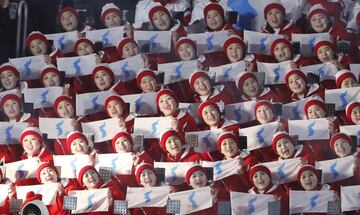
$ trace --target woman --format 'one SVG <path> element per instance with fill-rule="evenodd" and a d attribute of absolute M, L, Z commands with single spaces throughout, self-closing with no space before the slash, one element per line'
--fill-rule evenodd
<path fill-rule="evenodd" d="M 133 129 L 135 116 L 133 114 L 127 113 L 126 108 L 126 104 L 120 96 L 115 95 L 111 95 L 105 100 L 104 107 L 106 115 L 111 118 L 118 118 L 119 120 L 119 124 L 120 130 L 124 130 L 130 133 Z"/>
<path fill-rule="evenodd" d="M 78 131 L 73 131 L 75 132 L 72 132 L 67 135 L 65 148 L 66 154 L 73 155 L 89 155 L 89 159 L 93 162 L 96 156 L 97 152 L 97 151 L 90 146 L 88 138 L 82 133 Z"/>
<path fill-rule="evenodd" d="M 9 63 L 5 63 L 0 66 L 0 73 L 1 91 L 16 89 L 18 88 L 18 84 L 20 79 L 20 75 L 18 71 L 14 66 Z"/>
<path fill-rule="evenodd" d="M 356 77 L 355 78 L 354 72 L 353 74 L 350 70 L 344 69 L 342 70 L 341 70 L 335 74 L 336 82 L 336 88 L 341 89 L 354 87 L 358 87 L 359 85 L 359 84 Z"/>
<path fill-rule="evenodd" d="M 70 7 L 66 7 L 62 9 L 61 9 L 59 13 L 58 14 L 58 18 L 60 26 L 64 32 L 70 32 L 78 30 L 80 33 L 91 30 L 91 27 L 83 24 L 83 23 L 80 22 L 80 15 L 74 8 Z"/>
<path fill-rule="evenodd" d="M 336 69 L 340 70 L 345 69 L 349 69 L 349 63 L 350 65 L 353 61 L 349 55 L 347 56 L 341 53 L 337 54 L 339 55 L 335 55 L 336 53 L 336 45 L 332 42 L 324 40 L 323 41 L 319 41 L 315 44 L 314 48 L 314 52 L 316 56 L 319 63 L 331 63 Z"/>
<path fill-rule="evenodd" d="M 231 24 L 225 22 L 225 13 L 223 7 L 217 3 L 210 3 L 205 6 L 203 11 L 204 15 L 205 22 L 207 26 L 207 31 L 210 32 L 221 31 L 226 30 L 230 30 L 234 31 L 234 30 Z"/>
<path fill-rule="evenodd" d="M 157 76 L 154 71 L 147 69 L 145 69 L 138 72 L 136 78 L 136 83 L 138 87 L 138 89 L 142 91 L 144 93 L 155 92 L 159 90 L 159 87 L 157 81 Z"/>
<path fill-rule="evenodd" d="M 346 113 L 347 121 L 349 124 L 360 125 L 360 102 L 350 102 L 346 107 Z"/>
<path fill-rule="evenodd" d="M 124 20 L 122 20 L 123 12 L 119 9 L 121 8 L 117 7 L 114 3 L 107 3 L 102 7 L 101 16 L 101 21 L 103 25 L 107 28 L 111 28 L 120 26 L 124 24 L 124 29 L 126 37 L 133 37 L 133 27 L 128 23 L 124 23 Z"/>
<path fill-rule="evenodd" d="M 34 127 L 28 127 L 21 132 L 20 139 L 21 146 L 23 147 L 24 151 L 22 155 L 21 154 L 21 159 L 23 160 L 35 157 L 39 159 L 39 160 L 43 162 L 52 161 L 52 155 L 49 149 L 46 145 L 40 132 L 38 128 Z"/>

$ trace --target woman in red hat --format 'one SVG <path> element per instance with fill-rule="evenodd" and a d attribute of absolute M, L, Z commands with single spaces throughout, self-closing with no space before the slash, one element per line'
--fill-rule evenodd
<path fill-rule="evenodd" d="M 225 13 L 223 8 L 220 4 L 216 3 L 208 3 L 204 8 L 204 17 L 207 27 L 207 31 L 210 32 L 220 31 L 227 30 L 235 31 L 231 24 L 227 23 L 225 20 Z M 240 35 L 240 34 L 241 33 L 237 32 L 236 33 Z"/>
<path fill-rule="evenodd" d="M 336 82 L 336 88 L 341 89 L 354 87 L 358 87 L 359 85 L 358 80 L 355 76 L 350 70 L 344 69 L 342 70 L 341 70 L 335 74 Z"/>
<path fill-rule="evenodd" d="M 157 76 L 154 71 L 147 69 L 145 69 L 138 72 L 136 78 L 136 84 L 139 90 L 140 90 L 144 93 L 155 92 L 159 90 L 159 85 L 157 80 Z"/>
<path fill-rule="evenodd" d="M 20 74 L 18 70 L 12 65 L 8 63 L 7 63 L 0 65 L 0 83 L 1 89 L 0 91 L 3 91 L 17 89 L 19 86 Z"/>
<path fill-rule="evenodd" d="M 103 25 L 107 28 L 120 27 L 118 26 L 124 25 L 124 35 L 126 35 L 128 37 L 133 37 L 133 28 L 127 21 L 125 24 L 123 19 L 122 21 L 123 11 L 113 3 L 107 3 L 102 7 L 101 16 L 101 21 Z"/>
<path fill-rule="evenodd" d="M 58 16 L 59 23 L 61 27 L 64 32 L 79 31 L 80 33 L 91 30 L 91 27 L 83 24 L 83 23 L 80 22 L 80 14 L 72 7 L 66 7 L 62 9 L 59 11 Z"/>
<path fill-rule="evenodd" d="M 350 102 L 346 107 L 346 121 L 351 125 L 360 125 L 360 102 Z"/>
<path fill-rule="evenodd" d="M 8 191 L 7 193 L 7 197 L 5 201 L 1 206 L 0 204 L 0 213 L 4 214 L 8 214 L 10 213 L 9 208 L 10 210 L 10 202 L 15 196 L 15 188 L 11 182 L 7 179 L 5 178 L 5 174 L 4 176 L 1 167 L 0 170 L 0 185 L 10 184 L 9 185 Z"/>
<path fill-rule="evenodd" d="M 118 118 L 119 120 L 119 124 L 120 130 L 124 130 L 130 133 L 133 129 L 135 116 L 131 114 L 126 111 L 126 104 L 120 96 L 114 95 L 110 95 L 105 101 L 104 106 L 106 115 L 111 118 Z"/>
<path fill-rule="evenodd" d="M 81 132 L 77 131 L 75 131 L 68 134 L 66 140 L 66 144 L 64 148 L 64 149 L 66 153 L 64 154 L 83 155 L 89 155 L 89 160 L 93 163 L 97 154 L 96 150 L 90 146 L 88 138 Z"/>
<path fill-rule="evenodd" d="M 330 186 L 326 184 L 321 184 L 321 171 L 317 169 L 312 165 L 307 164 L 303 166 L 298 170 L 297 175 L 297 180 L 302 190 L 308 191 L 325 190 L 329 190 Z"/>
<path fill-rule="evenodd" d="M 21 159 L 23 160 L 35 157 L 39 158 L 40 161 L 45 162 L 52 161 L 52 155 L 49 149 L 44 141 L 42 136 L 38 128 L 34 127 L 29 127 L 22 131 L 22 132 L 20 136 L 20 143 L 24 150 L 23 154 L 21 155 Z"/>

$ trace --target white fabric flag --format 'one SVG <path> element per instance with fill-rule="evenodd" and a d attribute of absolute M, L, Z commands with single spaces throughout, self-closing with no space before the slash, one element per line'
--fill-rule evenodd
<path fill-rule="evenodd" d="M 49 183 L 45 184 L 38 185 L 22 186 L 18 186 L 16 187 L 16 191 L 17 199 L 22 199 L 24 202 L 26 198 L 26 194 L 31 191 L 32 191 L 36 194 L 40 194 L 42 195 L 42 199 L 41 201 L 46 205 L 50 205 L 55 203 L 56 201 L 56 197 L 58 192 L 57 187 L 57 183 Z"/>
<path fill-rule="evenodd" d="M 74 45 L 78 39 L 78 33 L 77 31 L 74 31 L 70 32 L 61 33 L 51 34 L 46 34 L 45 37 L 49 40 L 53 40 L 54 42 L 54 47 L 56 47 L 63 53 L 68 53 L 73 52 L 73 49 Z"/>
<path fill-rule="evenodd" d="M 167 203 L 169 192 L 170 194 L 170 187 L 166 186 L 162 186 L 160 187 L 143 188 L 133 187 L 129 187 L 127 188 L 126 199 L 128 203 L 128 208 L 152 207 L 165 207 Z"/>
<path fill-rule="evenodd" d="M 118 133 L 120 128 L 119 125 L 119 119 L 117 118 L 110 118 L 108 119 L 102 120 L 84 123 L 81 123 L 82 128 L 84 133 L 90 134 L 94 134 L 94 142 L 97 143 L 110 140 Z"/>
<path fill-rule="evenodd" d="M 249 122 L 256 119 L 253 113 L 255 112 L 253 112 L 256 102 L 257 101 L 249 101 L 247 102 L 243 102 L 234 104 L 226 105 L 225 108 L 225 118 L 229 120 L 234 120 L 240 123 L 240 124 L 243 123 Z"/>
<path fill-rule="evenodd" d="M 335 105 L 335 110 L 345 110 L 348 103 L 352 102 L 353 101 L 360 101 L 360 87 L 350 87 L 352 88 L 335 89 L 329 90 L 325 90 L 325 102 L 328 103 L 334 103 Z"/>
<path fill-rule="evenodd" d="M 28 127 L 28 124 L 24 122 L 0 122 L 0 145 L 3 144 L 19 144 L 20 142 L 20 137 L 21 133 L 24 129 Z"/>
<path fill-rule="evenodd" d="M 353 176 L 354 174 L 353 166 L 353 162 L 355 158 L 355 157 L 351 155 L 343 158 L 334 159 L 322 161 L 316 161 L 315 164 L 316 168 L 322 170 L 322 183 L 330 183 L 346 179 Z"/>
<path fill-rule="evenodd" d="M 309 72 L 317 75 L 320 77 L 320 81 L 327 80 L 335 80 L 335 75 L 338 71 L 338 70 L 331 62 L 327 62 L 329 63 L 320 64 L 305 66 L 300 68 L 301 70 L 302 71 L 307 74 Z"/>
<path fill-rule="evenodd" d="M 186 135 L 186 137 L 195 135 L 197 137 L 197 141 L 194 146 L 193 144 L 192 147 L 193 147 L 195 152 L 199 153 L 216 151 L 218 150 L 217 147 L 217 139 L 219 135 L 223 132 L 221 129 L 218 129 L 214 130 L 202 131 L 190 132 L 186 132 L 185 137 Z"/>
<path fill-rule="evenodd" d="M 335 196 L 335 192 L 331 190 L 313 191 L 302 191 L 290 190 L 290 196 L 289 194 L 290 202 L 290 212 L 291 214 L 300 213 L 313 213 L 311 212 L 320 213 L 326 213 L 327 211 L 327 206 L 329 201 L 334 201 Z"/>
<path fill-rule="evenodd" d="M 44 118 L 40 117 L 39 120 L 39 129 L 43 134 L 47 134 L 47 138 L 50 139 L 66 139 L 66 137 L 70 132 L 74 131 L 74 129 L 72 125 L 72 121 L 74 121 L 70 118 Z"/>
<path fill-rule="evenodd" d="M 360 64 L 350 64 L 350 71 L 354 74 L 357 79 L 357 81 L 359 81 L 360 69 Z"/>
<path fill-rule="evenodd" d="M 91 212 L 104 212 L 108 211 L 109 207 L 109 197 L 108 199 L 109 188 L 103 188 L 101 189 L 87 190 L 69 191 L 68 196 L 76 197 L 77 199 L 76 210 L 72 210 L 72 214 L 84 213 Z"/>
<path fill-rule="evenodd" d="M 280 184 L 283 184 L 296 181 L 297 179 L 297 174 L 299 167 L 300 169 L 301 159 L 299 158 L 292 158 L 294 159 L 289 159 L 276 161 L 263 163 L 261 164 L 269 168 L 271 172 L 273 178 L 278 180 Z"/>
<path fill-rule="evenodd" d="M 197 122 L 195 123 L 200 123 L 201 121 L 197 115 L 197 111 L 200 104 L 201 103 L 181 103 L 180 101 L 179 105 L 179 109 L 183 110 L 190 114 L 194 119 Z"/>
<path fill-rule="evenodd" d="M 226 30 L 224 31 L 212 32 L 208 32 L 197 34 L 188 34 L 188 38 L 192 39 L 196 43 L 197 49 L 197 54 L 199 55 L 207 53 L 215 52 L 224 50 L 223 49 L 223 44 L 227 38 L 228 36 L 228 31 Z"/>
<path fill-rule="evenodd" d="M 6 201 L 6 200 L 8 197 L 8 195 L 6 195 L 8 192 L 8 190 L 11 184 L 9 183 L 7 184 L 0 184 L 0 193 L 4 194 L 2 195 L 0 195 L 0 207 L 4 205 Z"/>
<path fill-rule="evenodd" d="M 290 61 L 286 61 L 278 63 L 269 63 L 257 62 L 257 67 L 259 72 L 264 72 L 265 74 L 265 80 L 264 84 L 268 85 L 273 84 L 284 84 L 284 82 L 285 76 L 287 72 L 292 70 L 290 63 L 292 61 L 288 60 Z"/>
<path fill-rule="evenodd" d="M 156 92 L 152 92 L 148 93 L 144 93 L 128 95 L 122 96 L 122 98 L 125 102 L 130 104 L 129 111 L 141 115 L 150 115 L 157 114 L 157 110 L 156 97 Z"/>
<path fill-rule="evenodd" d="M 75 77 L 80 76 L 91 75 L 93 69 L 96 65 L 96 54 L 92 54 L 84 56 L 67 57 L 57 58 L 57 66 L 59 71 L 65 71 L 66 77 Z"/>
<path fill-rule="evenodd" d="M 284 38 L 284 36 L 279 34 L 270 34 L 244 30 L 244 41 L 246 41 L 248 46 L 248 53 L 259 54 L 267 55 L 271 55 L 271 50 L 270 50 L 272 42 L 277 39 L 282 38 Z"/>
<path fill-rule="evenodd" d="M 112 172 L 115 174 L 127 175 L 131 175 L 133 164 L 133 157 L 131 153 L 112 153 L 108 154 L 97 154 L 95 167 L 100 170 L 100 167 L 108 167 L 112 168 Z"/>
<path fill-rule="evenodd" d="M 134 31 L 134 38 L 138 45 L 141 44 L 141 41 L 149 41 L 150 49 L 150 53 L 167 53 L 171 51 L 171 42 L 172 32 L 170 31 Z"/>
<path fill-rule="evenodd" d="M 340 126 L 340 132 L 347 133 L 345 134 L 349 135 L 357 136 L 357 145 L 360 145 L 360 125 L 351 125 L 347 126 Z"/>
<path fill-rule="evenodd" d="M 300 42 L 300 52 L 301 56 L 306 57 L 310 57 L 314 56 L 314 52 L 313 54 L 314 48 L 315 46 L 318 41 L 326 40 L 327 41 L 331 41 L 331 36 L 327 33 L 316 33 L 312 34 L 292 34 L 292 41 L 295 41 Z"/>
<path fill-rule="evenodd" d="M 9 59 L 9 62 L 14 65 L 19 72 L 20 74 L 20 80 L 26 80 L 39 79 L 42 69 L 48 64 L 45 62 L 45 58 L 43 54 L 38 56 L 32 56 L 19 58 L 15 58 Z"/>
<path fill-rule="evenodd" d="M 169 197 L 172 200 L 180 200 L 180 213 L 178 214 L 188 214 L 209 208 L 213 206 L 212 198 L 208 198 L 211 196 L 211 189 L 208 185 L 208 187 L 204 187 L 196 189 L 185 191 L 173 193 L 170 194 Z"/>
<path fill-rule="evenodd" d="M 23 94 L 24 92 L 24 99 L 26 103 L 33 103 L 35 109 L 50 107 L 54 107 L 53 106 L 54 101 L 60 96 L 63 95 L 63 87 L 50 87 L 46 88 L 28 88 L 24 89 Z"/>
<path fill-rule="evenodd" d="M 81 168 L 87 165 L 91 165 L 89 155 L 55 155 L 53 156 L 54 164 L 56 167 L 60 167 L 60 174 L 61 178 L 69 178 L 69 179 L 73 178 L 77 178 L 77 172 L 81 170 Z"/>
<path fill-rule="evenodd" d="M 123 37 L 124 26 L 121 26 L 117 27 L 109 28 L 97 30 L 86 31 L 86 37 L 94 43 L 99 41 L 103 43 L 104 47 L 115 46 L 117 46 L 119 42 Z"/>
<path fill-rule="evenodd" d="M 272 144 L 272 137 L 275 132 L 276 134 L 279 124 L 276 120 L 276 122 L 269 123 L 262 125 L 254 126 L 246 128 L 239 129 L 239 135 L 242 136 L 246 136 L 247 138 L 247 147 L 250 151 L 251 150 L 264 147 L 269 146 Z"/>
<path fill-rule="evenodd" d="M 303 110 L 304 110 L 305 103 L 307 102 L 310 97 L 308 97 L 300 100 L 285 104 L 282 105 L 282 117 L 289 120 L 297 120 L 306 119 L 306 116 Z"/>
<path fill-rule="evenodd" d="M 12 181 L 13 182 L 19 181 L 30 178 L 36 178 L 36 171 L 38 167 L 38 159 L 36 158 L 31 158 L 29 159 L 23 160 L 5 164 L 5 177 Z"/>
<path fill-rule="evenodd" d="M 238 174 L 238 172 L 236 166 L 240 165 L 239 164 L 239 158 L 233 158 L 235 159 L 226 160 L 222 160 L 214 162 L 206 161 L 201 161 L 201 166 L 209 168 L 213 168 L 213 179 L 214 181 L 218 181 L 229 176 L 233 175 Z"/>
<path fill-rule="evenodd" d="M 303 140 L 321 140 L 328 139 L 330 138 L 329 129 L 329 121 L 325 118 L 321 119 L 303 120 L 289 120 L 288 123 L 289 129 L 289 133 L 291 136 L 298 135 L 298 140 L 302 141 Z"/>
<path fill-rule="evenodd" d="M 360 185 L 355 185 L 357 186 L 341 186 L 341 211 L 344 212 L 348 211 L 352 211 L 360 209 Z"/>
<path fill-rule="evenodd" d="M 237 62 L 220 66 L 216 67 L 210 67 L 209 70 L 211 72 L 215 72 L 215 82 L 232 81 L 234 81 L 236 76 L 241 72 L 246 70 L 245 62 L 244 61 L 241 61 Z"/>
<path fill-rule="evenodd" d="M 192 162 L 154 162 L 154 167 L 157 168 L 164 168 L 165 170 L 165 182 L 169 184 L 170 185 L 178 185 L 184 183 L 185 181 L 186 172 L 187 172 L 189 168 L 190 168 L 195 164 Z"/>
<path fill-rule="evenodd" d="M 180 81 L 189 79 L 190 76 L 193 71 L 197 69 L 197 60 L 192 60 L 190 61 L 182 61 L 170 63 L 162 64 L 158 64 L 158 71 L 163 72 L 164 72 L 164 84 L 168 84 L 178 82 Z"/>
<path fill-rule="evenodd" d="M 143 134 L 145 139 L 146 138 L 160 138 L 161 133 L 165 130 L 171 128 L 171 121 L 170 117 L 146 117 L 144 118 L 135 118 L 134 123 L 134 133 L 137 134 Z"/>
<path fill-rule="evenodd" d="M 273 195 L 265 194 L 251 194 L 231 191 L 230 193 L 231 207 L 232 213 L 233 215 L 242 214 L 267 215 L 268 213 L 268 203 L 274 201 L 275 201 L 274 197 Z"/>
<path fill-rule="evenodd" d="M 140 54 L 129 58 L 114 62 L 109 64 L 109 66 L 113 72 L 115 76 L 119 80 L 123 81 L 123 82 L 131 80 L 136 78 L 136 76 L 137 72 L 145 68 L 144 63 L 144 61 Z"/>
<path fill-rule="evenodd" d="M 101 91 L 99 92 L 88 93 L 82 94 L 77 94 L 76 97 L 76 115 L 78 116 L 89 115 L 95 113 L 104 111 L 104 105 L 105 101 L 108 97 L 112 95 L 116 95 L 115 92 L 111 91 Z"/>

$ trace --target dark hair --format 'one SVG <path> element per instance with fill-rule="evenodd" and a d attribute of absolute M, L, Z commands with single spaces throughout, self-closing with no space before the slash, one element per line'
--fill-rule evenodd
<path fill-rule="evenodd" d="M 23 211 L 23 214 L 26 215 L 30 213 L 33 213 L 37 215 L 41 215 L 42 214 L 40 208 L 34 204 L 29 203 L 31 204 L 26 205 Z"/>

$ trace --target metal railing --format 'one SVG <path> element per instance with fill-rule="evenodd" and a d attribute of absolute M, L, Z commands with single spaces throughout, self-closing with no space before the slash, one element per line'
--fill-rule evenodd
<path fill-rule="evenodd" d="M 25 55 L 25 41 L 27 36 L 28 22 L 28 6 L 26 1 L 25 0 L 21 0 L 18 5 L 17 14 L 17 18 L 16 16 L 17 21 L 16 40 L 16 51 L 15 53 L 16 57 L 21 57 Z"/>

